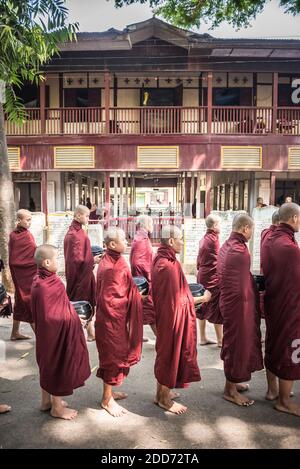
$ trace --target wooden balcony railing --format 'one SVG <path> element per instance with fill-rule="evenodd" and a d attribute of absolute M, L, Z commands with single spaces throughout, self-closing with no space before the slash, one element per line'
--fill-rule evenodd
<path fill-rule="evenodd" d="M 27 109 L 28 120 L 20 126 L 10 121 L 6 121 L 6 132 L 8 136 L 35 135 L 45 134 L 50 135 L 72 135 L 83 134 L 104 135 L 111 134 L 134 135 L 156 135 L 223 134 L 249 135 L 254 134 L 266 134 L 270 133 L 284 135 L 300 135 L 300 107 L 280 107 L 275 110 L 271 107 L 219 106 L 212 106 L 209 113 L 207 106 L 183 107 L 176 106 L 172 107 L 112 107 L 107 110 L 103 107 L 75 108 L 47 108 L 43 111 L 38 108 Z"/>

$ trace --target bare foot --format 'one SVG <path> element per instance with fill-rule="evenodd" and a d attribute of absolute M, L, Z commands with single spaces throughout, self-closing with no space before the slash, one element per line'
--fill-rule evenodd
<path fill-rule="evenodd" d="M 87 342 L 92 342 L 96 340 L 95 336 L 88 336 L 87 338 Z"/>
<path fill-rule="evenodd" d="M 202 346 L 214 344 L 217 344 L 217 342 L 213 340 L 209 339 L 204 340 L 206 341 L 201 341 L 200 344 Z"/>
<path fill-rule="evenodd" d="M 273 391 L 268 391 L 265 396 L 265 399 L 269 401 L 273 401 L 277 399 L 278 399 L 279 395 L 279 394 L 278 390 L 277 392 Z M 292 391 L 290 394 L 290 397 L 293 397 L 294 395 L 294 394 Z"/>
<path fill-rule="evenodd" d="M 187 411 L 187 407 L 181 404 L 175 402 L 171 400 L 170 400 L 166 402 L 162 402 L 158 401 L 158 406 L 167 411 L 178 415 L 181 414 L 185 413 Z"/>
<path fill-rule="evenodd" d="M 149 341 L 149 338 L 147 337 L 143 337 L 142 341 L 145 343 Z"/>
<path fill-rule="evenodd" d="M 40 409 L 42 412 L 46 412 L 50 410 L 51 410 L 52 406 L 52 401 L 50 400 L 51 401 L 46 401 L 41 403 Z M 68 407 L 68 403 L 62 399 L 61 404 L 64 408 L 66 408 Z"/>
<path fill-rule="evenodd" d="M 239 406 L 243 406 L 248 407 L 254 404 L 254 400 L 250 399 L 246 398 L 248 397 L 243 396 L 237 392 L 238 393 L 236 393 L 232 395 L 225 394 L 223 395 L 224 399 L 235 404 Z"/>
<path fill-rule="evenodd" d="M 222 348 L 222 342 L 218 342 L 218 347 L 221 348 Z"/>
<path fill-rule="evenodd" d="M 173 400 L 177 399 L 181 397 L 180 393 L 174 391 L 170 391 L 170 399 Z M 156 396 L 154 400 L 154 404 L 158 405 L 158 396 Z"/>
<path fill-rule="evenodd" d="M 123 392 L 113 392 L 113 396 L 114 400 L 122 400 L 127 398 L 128 396 L 129 395 Z"/>
<path fill-rule="evenodd" d="M 236 387 L 237 391 L 240 392 L 245 392 L 249 390 L 249 384 L 237 384 Z"/>
<path fill-rule="evenodd" d="M 11 409 L 11 406 L 10 406 L 3 404 L 1 405 L 0 406 L 0 414 L 3 414 L 11 411 L 12 407 Z"/>
<path fill-rule="evenodd" d="M 52 408 L 50 412 L 50 415 L 55 418 L 58 418 L 66 420 L 72 420 L 77 417 L 78 411 L 73 409 L 69 409 L 63 406 L 60 408 Z"/>
<path fill-rule="evenodd" d="M 31 337 L 23 335 L 19 333 L 13 335 L 11 335 L 10 339 L 11 341 L 22 340 L 30 340 L 31 338 Z"/>
<path fill-rule="evenodd" d="M 300 405 L 298 404 L 293 403 L 289 403 L 286 405 L 282 405 L 284 404 L 277 403 L 276 405 L 275 403 L 274 409 L 276 409 L 278 411 L 290 414 L 296 416 L 300 417 Z"/>
<path fill-rule="evenodd" d="M 104 403 L 104 402 L 101 403 L 101 407 L 114 417 L 121 417 L 128 413 L 128 411 L 124 408 L 117 404 L 113 398 L 111 398 L 108 403 Z"/>

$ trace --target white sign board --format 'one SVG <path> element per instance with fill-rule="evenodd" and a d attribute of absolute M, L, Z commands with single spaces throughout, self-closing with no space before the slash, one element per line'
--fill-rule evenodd
<path fill-rule="evenodd" d="M 259 208 L 254 208 L 252 214 L 254 221 L 254 233 L 252 239 L 250 243 L 251 257 L 251 268 L 252 272 L 260 272 L 260 253 L 261 233 L 264 229 L 269 228 L 272 222 L 272 215 L 278 208 L 274 206 L 270 205 L 265 207 Z"/>
<path fill-rule="evenodd" d="M 58 251 L 58 273 L 62 273 L 65 271 L 64 252 L 64 238 L 73 219 L 73 212 L 56 212 L 48 215 L 48 242 L 53 245 L 57 247 Z"/>
<path fill-rule="evenodd" d="M 30 231 L 33 235 L 37 246 L 38 246 L 44 243 L 44 239 L 45 219 L 45 214 L 42 212 L 33 212 L 32 214 L 31 212 L 32 219 L 30 229 Z"/>

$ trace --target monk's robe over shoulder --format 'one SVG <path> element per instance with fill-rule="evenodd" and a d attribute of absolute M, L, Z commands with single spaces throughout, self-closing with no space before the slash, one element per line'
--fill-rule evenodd
<path fill-rule="evenodd" d="M 149 284 L 149 293 L 147 299 L 143 303 L 143 324 L 148 324 L 150 325 L 155 323 L 155 313 L 152 296 L 151 289 L 151 271 L 153 259 L 153 252 L 151 242 L 149 238 L 148 234 L 145 230 L 141 229 L 136 234 L 132 243 L 130 255 L 130 259 L 131 271 L 133 276 L 138 276 L 145 277 Z"/>
<path fill-rule="evenodd" d="M 200 242 L 197 260 L 197 267 L 198 271 L 197 278 L 197 282 L 205 287 L 205 289 L 209 290 L 212 296 L 210 301 L 202 305 L 199 314 L 201 318 L 215 324 L 222 324 L 223 322 L 219 307 L 219 283 L 217 273 L 217 259 L 220 247 L 219 242 L 219 235 L 212 230 L 208 229 L 204 237 Z"/>
<path fill-rule="evenodd" d="M 172 248 L 161 244 L 154 260 L 152 274 L 153 299 L 156 313 L 157 336 L 156 347 L 155 377 L 159 383 L 171 389 L 187 387 L 190 382 L 201 381 L 200 373 L 197 361 L 197 343 L 196 316 L 193 298 L 181 267 Z"/>
<path fill-rule="evenodd" d="M 281 223 L 263 245 L 261 254 L 262 266 L 265 278 L 265 308 L 266 330 L 265 367 L 281 379 L 288 380 L 300 380 L 300 374 L 299 350 L 300 328 L 300 252 L 292 227 L 285 223 Z"/>
<path fill-rule="evenodd" d="M 25 228 L 18 227 L 10 234 L 9 243 L 9 265 L 12 277 L 15 287 L 14 319 L 20 321 L 31 323 L 33 322 L 30 301 L 30 293 L 33 279 L 37 272 L 37 268 L 34 256 L 36 245 L 34 238 L 30 231 Z"/>
<path fill-rule="evenodd" d="M 261 236 L 261 240 L 260 249 L 262 249 L 262 246 L 265 241 L 270 237 L 277 227 L 276 225 L 270 225 L 270 227 L 263 230 L 262 229 Z"/>
<path fill-rule="evenodd" d="M 241 234 L 232 232 L 229 238 L 220 249 L 217 266 L 217 271 L 219 279 L 220 291 L 220 308 L 223 319 L 223 341 L 221 353 L 221 357 L 224 362 L 224 370 L 227 380 L 234 383 L 244 382 L 251 379 L 251 373 L 263 368 L 261 345 L 260 320 L 258 309 L 258 292 L 254 281 L 250 271 L 250 256 L 245 237 Z"/>
<path fill-rule="evenodd" d="M 36 338 L 36 356 L 40 374 L 40 384 L 42 389 L 55 396 L 64 396 L 71 395 L 74 389 L 83 386 L 90 375 L 89 358 L 85 338 L 80 320 L 68 298 L 63 284 L 59 277 L 43 268 L 39 268 L 32 286 L 31 304 L 34 318 Z"/>
<path fill-rule="evenodd" d="M 95 305 L 95 279 L 93 271 L 94 263 L 90 241 L 86 233 L 83 229 L 81 224 L 75 220 L 73 220 L 65 237 L 64 242 L 65 269 L 67 285 L 66 288 L 68 296 L 71 301 L 89 301 L 94 308 Z"/>
<path fill-rule="evenodd" d="M 95 327 L 96 335 L 96 342 L 99 355 L 99 368 L 97 374 L 106 384 L 113 385 L 120 385 L 129 372 L 130 367 L 138 363 L 141 357 L 143 328 L 142 317 L 142 301 L 141 296 L 133 280 L 127 263 L 123 256 L 116 252 L 108 249 L 102 259 L 97 272 L 97 307 Z"/>

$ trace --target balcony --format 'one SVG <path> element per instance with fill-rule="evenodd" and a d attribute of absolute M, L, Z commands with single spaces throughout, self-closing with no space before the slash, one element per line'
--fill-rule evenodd
<path fill-rule="evenodd" d="M 114 107 L 106 108 L 102 107 L 70 108 L 35 108 L 27 109 L 28 119 L 23 125 L 19 126 L 12 122 L 6 120 L 6 136 L 63 135 L 158 135 L 197 135 L 201 134 L 240 135 L 266 134 L 293 135 L 300 135 L 300 107 L 281 107 L 275 108 L 271 107 L 235 106 L 211 106 L 183 107 L 134 107 L 126 108 Z"/>

